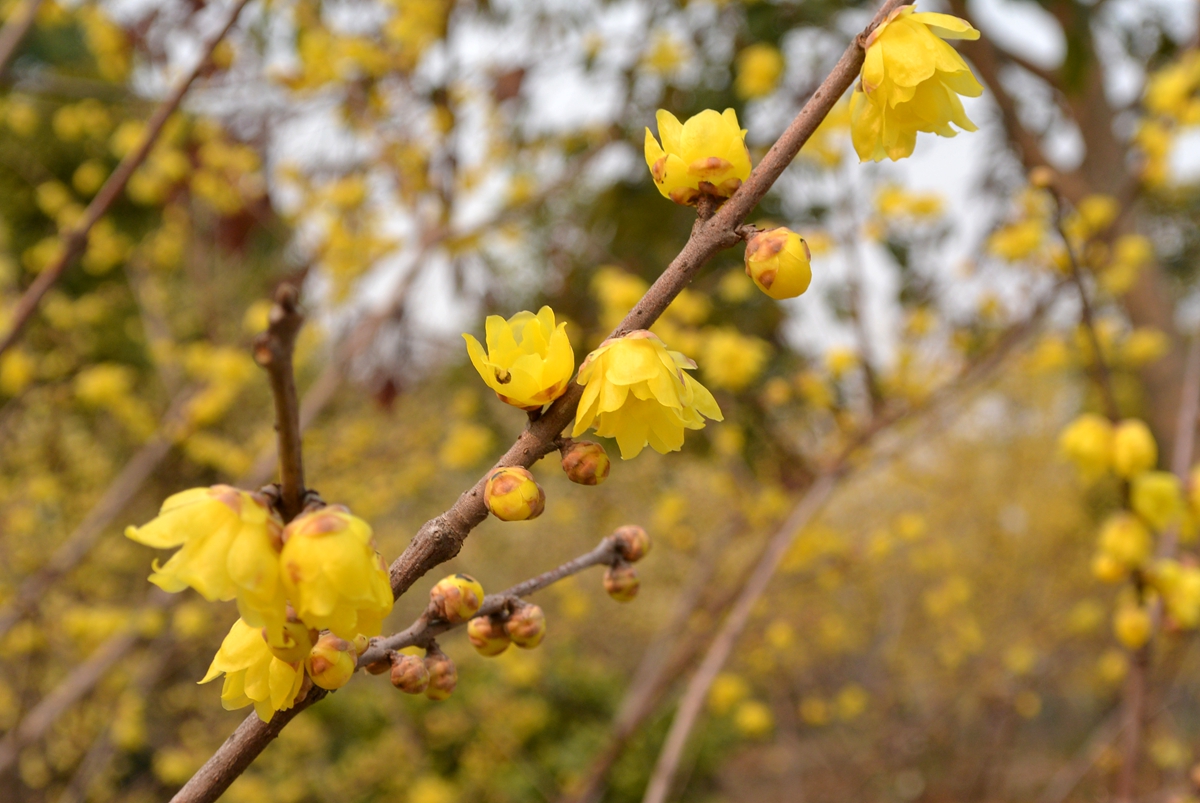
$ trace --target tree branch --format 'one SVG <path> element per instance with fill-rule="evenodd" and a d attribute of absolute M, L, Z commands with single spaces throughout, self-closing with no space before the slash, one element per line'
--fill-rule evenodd
<path fill-rule="evenodd" d="M 123 191 L 133 173 L 145 160 L 161 134 L 169 118 L 176 110 L 193 83 L 206 67 L 215 48 L 233 26 L 248 0 L 235 0 L 227 21 L 218 33 L 205 43 L 200 58 L 167 99 L 162 102 L 151 117 L 138 147 L 123 159 L 90 203 L 77 227 L 63 233 L 60 238 L 60 253 L 56 261 L 41 272 L 18 301 L 12 315 L 11 328 L 0 342 L 0 355 L 16 342 L 44 296 L 63 274 L 85 250 L 89 231 L 107 212 Z"/>
<path fill-rule="evenodd" d="M 293 283 L 284 283 L 276 290 L 275 301 L 271 309 L 268 329 L 257 337 L 253 345 L 254 360 L 267 372 L 274 400 L 278 446 L 280 482 L 280 508 L 285 522 L 290 522 L 304 507 L 305 486 L 303 466 L 300 409 L 295 382 L 293 360 L 296 340 L 303 322 L 298 306 L 299 290 Z"/>
<path fill-rule="evenodd" d="M 25 0 L 20 11 L 11 16 L 0 31 L 0 78 L 5 74 L 19 46 L 35 23 L 37 14 L 44 0 Z"/>

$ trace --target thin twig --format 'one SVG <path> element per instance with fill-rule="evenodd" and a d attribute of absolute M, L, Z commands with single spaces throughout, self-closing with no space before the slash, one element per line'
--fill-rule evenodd
<path fill-rule="evenodd" d="M 0 78 L 5 74 L 19 46 L 35 23 L 37 14 L 44 0 L 25 0 L 19 12 L 12 14 L 0 32 Z"/>
<path fill-rule="evenodd" d="M 59 245 L 60 254 L 53 264 L 44 269 L 22 295 L 13 310 L 11 328 L 0 343 L 0 355 L 15 343 L 46 293 L 84 251 L 90 230 L 107 212 L 123 191 L 133 173 L 145 160 L 156 143 L 171 115 L 176 111 L 192 84 L 208 65 L 213 51 L 235 23 L 247 0 L 235 0 L 227 21 L 216 35 L 206 42 L 199 59 L 191 71 L 183 78 L 171 94 L 156 110 L 148 122 L 139 146 L 122 160 L 89 204 L 79 224 L 61 235 Z"/>
<path fill-rule="evenodd" d="M 210 803 L 218 798 L 278 734 L 286 724 L 303 710 L 326 696 L 328 692 L 314 687 L 314 691 L 299 701 L 289 710 L 276 712 L 270 723 L 264 723 L 254 714 L 250 714 L 196 774 L 171 798 L 171 803 Z M 498 613 L 513 600 L 525 597 L 558 581 L 592 566 L 611 564 L 620 554 L 616 539 L 609 536 L 590 552 L 536 577 L 518 584 L 498 594 L 488 595 L 475 617 Z M 383 659 L 390 651 L 412 646 L 427 646 L 436 636 L 462 625 L 431 619 L 427 613 L 420 616 L 409 628 L 390 636 L 374 639 L 370 647 L 359 659 L 359 667 Z"/>
<path fill-rule="evenodd" d="M 300 408 L 295 383 L 293 360 L 296 340 L 304 319 L 298 308 L 299 292 L 295 284 L 285 283 L 278 288 L 270 314 L 268 330 L 256 338 L 253 347 L 254 360 L 267 372 L 274 400 L 278 446 L 280 482 L 280 508 L 285 522 L 290 521 L 301 512 L 304 504 L 305 486 L 301 442 Z"/>

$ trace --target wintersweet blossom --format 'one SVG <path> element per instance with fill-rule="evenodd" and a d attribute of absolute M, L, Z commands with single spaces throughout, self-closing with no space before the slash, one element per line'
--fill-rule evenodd
<path fill-rule="evenodd" d="M 276 711 L 290 709 L 301 689 L 305 675 L 303 662 L 288 663 L 272 654 L 260 630 L 239 619 L 234 624 L 224 639 L 205 676 L 199 683 L 207 683 L 225 674 L 221 696 L 222 706 L 227 710 L 234 710 L 252 704 L 261 721 L 270 722 Z"/>
<path fill-rule="evenodd" d="M 283 530 L 284 544 L 281 556 L 284 586 L 299 618 L 309 627 L 329 630 L 343 639 L 352 640 L 359 634 L 374 636 L 380 632 L 382 620 L 392 609 L 393 597 L 386 567 L 376 549 L 370 526 L 341 506 L 329 506 L 297 517 Z"/>
<path fill-rule="evenodd" d="M 240 616 L 253 626 L 266 627 L 273 642 L 280 641 L 286 614 L 286 599 L 278 565 L 283 523 L 261 495 L 218 484 L 210 488 L 195 488 L 172 495 L 165 500 L 158 516 L 144 526 L 127 528 L 125 535 L 138 543 L 157 548 L 182 547 L 161 566 L 155 560 L 150 582 L 173 594 L 190 586 L 210 601 L 237 599 Z"/>
<path fill-rule="evenodd" d="M 723 420 L 722 414 L 711 392 L 685 372 L 697 366 L 679 352 L 669 351 L 660 339 L 649 331 L 637 330 L 623 337 L 608 339 L 588 356 L 581 366 L 577 381 L 585 387 L 578 409 L 572 437 L 577 437 L 592 426 L 600 436 L 616 438 L 623 460 L 635 457 L 647 445 L 664 454 L 682 448 L 685 429 L 702 429 L 706 419 Z"/>
<path fill-rule="evenodd" d="M 536 315 L 527 311 L 521 311 L 506 321 L 501 316 L 488 316 L 485 324 L 486 354 L 480 342 L 468 334 L 463 334 L 471 361 L 483 380 L 504 402 L 528 411 L 537 410 L 554 400 L 565 391 L 574 369 L 574 353 L 565 331 L 566 323 L 556 324 L 554 312 L 549 306 L 543 306 Z"/>
<path fill-rule="evenodd" d="M 965 114 L 959 96 L 976 97 L 982 94 L 982 88 L 961 56 L 943 39 L 977 39 L 980 33 L 966 22 L 952 15 L 924 12 L 916 13 L 913 5 L 897 7 L 869 36 L 860 80 L 851 97 L 851 130 L 853 143 L 861 160 L 900 159 L 912 155 L 918 131 L 949 137 L 957 135 L 951 123 L 966 131 L 978 130 Z"/>
<path fill-rule="evenodd" d="M 746 131 L 740 128 L 735 111 L 727 108 L 722 114 L 708 108 L 681 124 L 672 113 L 660 109 L 656 114 L 660 143 L 646 128 L 644 148 L 645 157 L 657 187 L 663 196 L 683 205 L 696 205 L 702 192 L 723 198 L 733 194 L 749 176 L 751 169 L 749 153 L 744 141 Z"/>

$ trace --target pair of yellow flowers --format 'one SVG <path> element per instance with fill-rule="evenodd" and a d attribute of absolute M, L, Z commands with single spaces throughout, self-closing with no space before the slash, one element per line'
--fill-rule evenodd
<path fill-rule="evenodd" d="M 868 37 L 860 80 L 850 99 L 851 137 L 860 160 L 898 160 L 912 155 L 919 131 L 952 138 L 956 133 L 951 123 L 968 132 L 977 130 L 964 111 L 959 96 L 978 97 L 983 89 L 962 58 L 944 39 L 977 39 L 980 33 L 965 21 L 950 15 L 917 11 L 910 5 L 895 9 Z M 661 109 L 657 116 L 660 142 L 646 129 L 644 156 L 661 195 L 681 204 L 694 205 L 702 193 L 728 198 L 750 174 L 750 160 L 735 111 L 728 109 L 722 114 L 707 109 L 681 124 L 675 116 Z"/>
<path fill-rule="evenodd" d="M 370 526 L 341 507 L 331 506 L 300 515 L 286 527 L 262 495 L 222 485 L 187 490 L 167 498 L 158 516 L 143 527 L 128 527 L 126 536 L 151 548 L 180 548 L 160 567 L 156 560 L 150 581 L 171 593 L 191 587 L 209 601 L 236 599 L 241 618 L 232 626 L 202 683 L 225 673 L 222 703 L 229 710 L 252 704 L 265 722 L 277 711 L 290 708 L 307 674 L 325 688 L 336 687 L 322 677 L 322 669 L 339 660 L 353 672 L 350 642 L 379 634 L 384 617 L 392 610 L 393 597 L 386 567 L 376 550 Z M 320 630 L 329 630 L 333 638 L 319 638 Z M 344 671 L 337 685 L 349 676 Z"/>
<path fill-rule="evenodd" d="M 685 429 L 702 429 L 705 418 L 722 420 L 722 414 L 712 394 L 686 372 L 697 365 L 679 352 L 669 350 L 657 336 L 641 329 L 620 338 L 607 339 L 583 361 L 577 381 L 585 387 L 577 412 L 573 436 L 578 436 L 592 426 L 600 436 L 616 438 L 623 458 L 634 458 L 647 444 L 661 453 L 680 449 L 683 443 Z M 505 402 L 528 411 L 538 410 L 564 393 L 574 371 L 574 352 L 565 333 L 566 323 L 557 323 L 552 309 L 543 306 L 537 314 L 522 311 L 507 321 L 499 316 L 488 316 L 485 325 L 486 350 L 472 335 L 464 335 L 471 361 L 485 383 Z"/>

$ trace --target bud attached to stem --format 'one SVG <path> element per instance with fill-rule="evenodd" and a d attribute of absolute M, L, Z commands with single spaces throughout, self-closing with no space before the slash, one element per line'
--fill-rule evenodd
<path fill-rule="evenodd" d="M 538 605 L 527 603 L 521 603 L 510 615 L 505 623 L 504 628 L 512 642 L 517 646 L 524 649 L 532 649 L 538 646 L 544 638 L 546 630 L 546 624 L 544 612 Z"/>
<path fill-rule="evenodd" d="M 545 504 L 545 494 L 528 470 L 518 467 L 505 467 L 494 470 L 489 476 L 485 485 L 484 500 L 490 512 L 502 521 L 518 521 L 536 519 L 543 512 Z"/>
<path fill-rule="evenodd" d="M 469 620 L 467 627 L 468 639 L 477 652 L 486 657 L 493 657 L 505 651 L 511 642 L 503 624 L 491 617 L 483 616 Z"/>
<path fill-rule="evenodd" d="M 474 578 L 469 575 L 460 573 L 443 578 L 430 590 L 430 608 L 435 617 L 456 624 L 469 620 L 479 609 L 484 599 L 484 591 L 481 584 Z"/>
<path fill-rule="evenodd" d="M 390 679 L 393 686 L 408 694 L 420 694 L 425 692 L 430 682 L 430 674 L 424 659 L 418 656 L 399 653 L 390 653 Z"/>
<path fill-rule="evenodd" d="M 634 568 L 629 562 L 620 561 L 606 570 L 603 580 L 605 590 L 611 598 L 619 602 L 630 602 L 636 597 L 640 587 L 640 582 Z"/>
<path fill-rule="evenodd" d="M 347 641 L 331 633 L 326 633 L 320 637 L 309 653 L 306 663 L 308 673 L 315 685 L 328 690 L 335 690 L 346 684 L 353 675 L 357 664 L 353 646 Z"/>
<path fill-rule="evenodd" d="M 617 541 L 618 549 L 622 558 L 631 563 L 640 561 L 649 551 L 651 544 L 648 534 L 642 527 L 635 525 L 625 525 L 614 531 L 613 536 Z"/>
<path fill-rule="evenodd" d="M 433 642 L 425 654 L 424 665 L 428 672 L 429 682 L 424 691 L 426 697 L 433 700 L 444 700 L 450 697 L 456 686 L 457 680 L 457 671 L 454 662 Z"/>
<path fill-rule="evenodd" d="M 600 484 L 609 476 L 611 464 L 606 452 L 600 444 L 589 441 L 572 441 L 561 450 L 561 465 L 568 478 L 574 483 L 591 486 Z"/>

